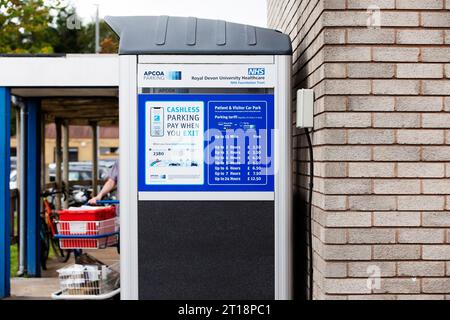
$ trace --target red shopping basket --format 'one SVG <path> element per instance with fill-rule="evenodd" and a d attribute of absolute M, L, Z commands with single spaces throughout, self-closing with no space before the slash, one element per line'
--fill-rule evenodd
<path fill-rule="evenodd" d="M 109 206 L 107 207 L 89 207 L 89 209 L 85 207 L 74 209 L 70 209 L 62 210 L 58 211 L 59 219 L 61 221 L 98 221 L 110 219 L 116 217 L 116 210 L 115 206 Z"/>
<path fill-rule="evenodd" d="M 59 238 L 61 249 L 100 249 L 117 244 L 118 242 L 118 223 L 116 218 L 97 221 L 60 221 L 57 223 L 58 233 L 57 237 Z"/>
<path fill-rule="evenodd" d="M 116 209 L 113 205 L 106 207 L 87 207 L 73 208 L 58 211 L 59 219 L 57 222 L 58 234 L 56 236 L 60 241 L 60 245 L 61 249 L 100 249 L 112 246 L 118 243 L 118 221 L 116 217 Z"/>

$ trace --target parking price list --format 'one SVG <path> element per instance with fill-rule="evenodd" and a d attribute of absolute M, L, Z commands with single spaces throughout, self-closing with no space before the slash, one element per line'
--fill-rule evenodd
<path fill-rule="evenodd" d="M 267 116 L 267 102 L 263 101 L 210 101 L 208 109 L 209 128 L 214 130 L 214 137 L 215 141 L 221 141 L 224 143 L 215 143 L 212 154 L 214 161 L 209 167 L 208 174 L 208 181 L 209 185 L 267 185 L 266 163 L 267 145 L 270 134 L 268 131 Z"/>

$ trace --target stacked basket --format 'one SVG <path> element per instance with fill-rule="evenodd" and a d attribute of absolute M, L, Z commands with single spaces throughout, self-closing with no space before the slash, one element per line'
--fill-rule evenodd
<path fill-rule="evenodd" d="M 116 290 L 119 286 L 120 271 L 119 270 L 120 264 L 117 263 L 110 266 L 102 265 L 82 265 L 76 264 L 58 270 L 61 293 L 62 296 L 95 296 L 104 295 Z"/>

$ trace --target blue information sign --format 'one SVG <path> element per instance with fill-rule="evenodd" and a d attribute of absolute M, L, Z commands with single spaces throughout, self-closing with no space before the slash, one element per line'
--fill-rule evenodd
<path fill-rule="evenodd" d="M 274 131 L 274 98 L 272 94 L 259 95 L 239 95 L 235 94 L 219 95 L 173 94 L 141 94 L 139 98 L 139 138 L 138 175 L 139 191 L 274 191 L 274 155 L 273 151 Z"/>

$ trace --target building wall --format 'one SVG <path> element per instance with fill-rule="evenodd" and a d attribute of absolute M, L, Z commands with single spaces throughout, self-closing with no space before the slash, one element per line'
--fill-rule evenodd
<path fill-rule="evenodd" d="M 73 138 L 69 140 L 69 148 L 77 148 L 78 152 L 78 161 L 83 162 L 85 161 L 92 162 L 93 158 L 92 149 L 92 139 L 77 138 Z M 56 145 L 56 139 L 46 139 L 45 154 L 46 152 L 46 164 L 55 163 L 54 152 Z M 118 147 L 119 143 L 119 139 L 99 139 L 99 148 L 110 147 Z M 99 154 L 99 160 L 114 159 L 118 158 L 118 154 L 112 156 Z"/>
<path fill-rule="evenodd" d="M 293 88 L 313 88 L 315 92 L 315 124 L 313 137 L 315 164 L 313 203 L 314 299 L 406 299 L 411 298 L 450 299 L 450 49 L 450 0 L 268 0 L 269 27 L 278 29 L 290 35 L 294 46 Z M 295 189 L 302 200 L 306 199 L 308 188 L 308 174 L 306 141 L 301 131 L 294 129 Z M 367 28 L 368 18 L 377 18 L 377 14 L 372 14 L 366 10 L 372 3 L 380 6 L 381 28 Z M 367 286 L 368 277 L 380 271 L 380 285 Z"/>
<path fill-rule="evenodd" d="M 92 138 L 71 138 L 69 141 L 69 148 L 77 148 L 78 152 L 78 161 L 82 162 L 85 161 L 91 162 L 93 160 L 92 147 Z M 45 157 L 46 165 L 48 165 L 55 162 L 54 155 L 54 151 L 56 144 L 56 140 L 52 138 L 45 138 Z M 119 138 L 99 138 L 99 148 L 117 148 L 119 145 Z M 119 154 L 107 155 L 103 154 L 99 154 L 99 160 L 117 159 Z M 11 137 L 11 147 L 15 149 L 17 145 L 15 137 Z"/>

